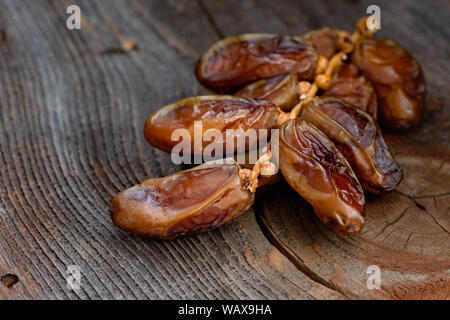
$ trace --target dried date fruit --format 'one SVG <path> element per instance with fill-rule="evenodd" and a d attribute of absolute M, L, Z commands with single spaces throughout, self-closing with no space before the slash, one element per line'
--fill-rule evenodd
<path fill-rule="evenodd" d="M 394 190 L 401 180 L 402 176 L 402 170 L 389 151 L 382 135 L 381 131 L 376 122 L 370 115 L 340 100 L 333 98 L 314 98 L 304 105 L 299 116 L 306 121 L 314 125 L 327 135 L 335 144 L 351 165 L 364 189 L 374 193 L 388 192 Z"/>
<path fill-rule="evenodd" d="M 314 126 L 301 119 L 286 121 L 280 128 L 279 160 L 281 173 L 292 188 L 298 192 L 304 199 L 310 203 L 320 220 L 334 231 L 345 234 L 352 235 L 360 233 L 364 226 L 365 204 L 364 194 L 360 184 L 348 162 L 327 136 Z"/>
<path fill-rule="evenodd" d="M 324 56 L 325 58 L 330 59 L 338 50 L 338 42 L 339 38 L 335 30 L 330 27 L 326 26 L 318 29 L 312 30 L 306 33 L 301 36 L 302 41 L 307 43 L 311 43 L 320 55 Z"/>
<path fill-rule="evenodd" d="M 114 224 L 118 227 L 129 232 L 157 239 L 172 239 L 180 236 L 204 232 L 217 227 L 229 221 L 250 208 L 254 200 L 254 194 L 246 188 L 246 182 L 239 176 L 240 166 L 235 163 L 226 163 L 210 162 L 191 169 L 174 174 L 163 178 L 149 179 L 136 186 L 121 192 L 113 199 L 111 216 Z"/>
<path fill-rule="evenodd" d="M 418 62 L 403 48 L 393 40 L 389 39 L 369 39 L 363 38 L 356 43 L 355 50 L 352 56 L 352 60 L 364 73 L 373 83 L 378 97 L 379 113 L 379 117 L 382 123 L 386 126 L 395 129 L 408 129 L 417 125 L 421 119 L 421 107 L 425 97 L 426 91 L 426 85 L 424 75 Z"/>
<path fill-rule="evenodd" d="M 256 99 L 263 99 L 272 101 L 276 105 L 283 111 L 290 111 L 299 101 L 298 76 L 295 74 L 290 74 L 288 75 L 283 75 L 272 78 L 259 80 L 251 84 L 237 92 L 234 94 L 237 96 Z"/>
<path fill-rule="evenodd" d="M 173 147 L 179 143 L 179 139 L 172 139 L 172 135 L 176 129 L 184 129 L 188 130 L 191 141 L 191 153 L 194 154 L 198 153 L 202 154 L 203 150 L 212 142 L 203 140 L 204 133 L 210 129 L 217 129 L 221 134 L 220 141 L 213 141 L 222 144 L 224 154 L 226 150 L 226 130 L 234 130 L 234 134 L 235 142 L 242 138 L 246 140 L 246 150 L 250 149 L 254 147 L 251 143 L 255 143 L 258 141 L 250 141 L 244 137 L 245 133 L 248 129 L 270 129 L 275 127 L 280 114 L 278 108 L 271 101 L 250 99 L 231 96 L 199 96 L 184 99 L 164 107 L 150 116 L 147 121 L 144 130 L 145 137 L 150 144 L 158 148 L 168 152 L 172 151 Z M 196 138 L 196 134 L 194 130 L 195 121 L 201 121 L 201 126 L 197 142 L 199 146 L 194 145 Z M 231 152 L 237 151 L 234 148 Z M 234 143 L 235 148 L 238 143 Z"/>
<path fill-rule="evenodd" d="M 344 31 L 334 29 L 328 26 L 326 26 L 321 28 L 310 31 L 300 36 L 300 37 L 304 42 L 312 44 L 315 49 L 317 50 L 318 54 L 328 59 L 329 59 L 335 54 L 339 51 L 350 52 L 353 48 L 352 40 L 350 34 Z"/>
<path fill-rule="evenodd" d="M 299 37 L 270 34 L 245 34 L 221 40 L 213 45 L 198 61 L 195 73 L 200 83 L 207 88 L 216 92 L 233 92 L 254 81 L 292 73 L 297 74 L 300 80 L 308 80 L 314 77 L 318 57 L 316 52 L 311 45 L 303 43 Z"/>
<path fill-rule="evenodd" d="M 378 109 L 377 98 L 374 87 L 369 79 L 361 73 L 359 69 L 355 65 L 344 63 L 337 69 L 332 78 L 329 88 L 322 93 L 322 96 L 329 96 L 338 98 L 368 113 L 375 119 L 377 118 L 377 113 Z"/>

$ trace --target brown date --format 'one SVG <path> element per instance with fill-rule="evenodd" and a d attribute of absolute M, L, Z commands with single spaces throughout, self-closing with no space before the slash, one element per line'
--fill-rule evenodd
<path fill-rule="evenodd" d="M 324 56 L 325 58 L 330 59 L 338 50 L 338 41 L 339 39 L 335 29 L 330 27 L 326 26 L 321 28 L 310 31 L 304 34 L 300 37 L 303 41 L 307 43 L 311 43 L 320 55 Z"/>
<path fill-rule="evenodd" d="M 149 179 L 136 186 L 121 192 L 112 200 L 112 211 L 111 216 L 114 224 L 118 227 L 129 232 L 157 239 L 172 239 L 180 236 L 204 232 L 217 227 L 229 221 L 249 209 L 254 200 L 254 194 L 245 188 L 245 182 L 239 176 L 240 167 L 236 163 L 226 164 L 214 163 L 210 162 L 203 165 L 162 178 Z"/>
<path fill-rule="evenodd" d="M 327 136 L 314 126 L 301 119 L 286 121 L 280 128 L 280 142 L 279 146 L 280 160 L 280 169 L 282 174 L 291 187 L 299 193 L 306 201 L 310 203 L 320 220 L 334 231 L 345 234 L 352 235 L 360 233 L 364 226 L 365 204 L 364 194 L 360 184 L 348 162 Z"/>
<path fill-rule="evenodd" d="M 329 88 L 322 93 L 322 96 L 329 96 L 338 98 L 370 114 L 375 120 L 377 117 L 378 105 L 375 90 L 370 80 L 366 78 L 354 64 L 342 64 L 335 72 L 331 81 Z"/>
<path fill-rule="evenodd" d="M 373 83 L 378 97 L 379 113 L 379 117 L 382 123 L 386 126 L 395 129 L 408 129 L 417 125 L 421 119 L 421 107 L 425 97 L 426 91 L 426 85 L 424 75 L 418 62 L 403 48 L 393 40 L 389 39 L 363 39 L 356 43 L 355 50 L 352 56 L 353 63 L 356 64 Z"/>
<path fill-rule="evenodd" d="M 292 73 L 297 74 L 300 80 L 311 80 L 314 76 L 318 57 L 316 52 L 311 45 L 303 43 L 299 37 L 270 34 L 245 34 L 221 40 L 213 45 L 198 61 L 195 73 L 200 83 L 207 88 L 216 92 L 233 92 L 254 81 Z"/>
<path fill-rule="evenodd" d="M 394 190 L 401 180 L 402 176 L 402 170 L 389 151 L 382 135 L 381 131 L 376 122 L 370 115 L 340 100 L 333 98 L 314 98 L 304 105 L 301 111 L 300 117 L 306 121 L 314 125 L 322 131 L 331 139 L 346 158 L 351 165 L 364 189 L 374 193 L 388 192 Z"/>
<path fill-rule="evenodd" d="M 145 137 L 150 144 L 167 152 L 171 152 L 173 147 L 180 142 L 176 139 L 172 139 L 172 133 L 177 129 L 188 129 L 191 140 L 191 153 L 201 152 L 212 141 L 201 141 L 203 145 L 199 148 L 195 148 L 194 143 L 194 121 L 201 121 L 202 125 L 202 137 L 207 129 L 217 129 L 222 135 L 222 143 L 225 153 L 226 149 L 226 129 L 234 129 L 234 137 L 236 140 L 243 136 L 248 129 L 269 129 L 274 128 L 280 114 L 277 107 L 269 101 L 263 100 L 256 100 L 231 96 L 199 96 L 184 99 L 164 107 L 150 116 L 147 120 L 144 130 Z M 250 149 L 255 146 L 249 145 L 250 141 L 246 138 L 246 149 Z"/>
<path fill-rule="evenodd" d="M 290 111 L 294 106 L 298 104 L 299 100 L 298 78 L 296 74 L 291 74 L 287 75 L 283 75 L 272 78 L 259 80 L 249 85 L 234 94 L 237 96 L 258 99 L 270 100 L 284 111 Z"/>

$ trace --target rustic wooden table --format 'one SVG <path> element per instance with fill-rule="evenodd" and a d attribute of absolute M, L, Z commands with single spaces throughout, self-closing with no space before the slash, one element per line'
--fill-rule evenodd
<path fill-rule="evenodd" d="M 362 235 L 353 238 L 334 234 L 318 222 L 308 205 L 282 182 L 257 199 L 253 209 L 233 222 L 206 234 L 169 242 L 151 241 L 119 231 L 111 223 L 108 210 L 111 199 L 119 191 L 149 177 L 163 176 L 181 169 L 171 164 L 170 156 L 151 147 L 143 140 L 142 129 L 146 117 L 161 106 L 181 98 L 206 92 L 195 80 L 193 70 L 197 58 L 213 43 L 222 37 L 251 32 L 298 34 L 326 24 L 350 31 L 372 1 L 316 1 L 260 0 L 212 1 L 208 0 L 130 1 L 71 1 L 2 0 L 0 4 L 0 254 L 0 275 L 15 274 L 20 281 L 10 288 L 0 285 L 1 299 L 100 299 L 247 298 L 276 299 L 415 298 L 449 298 L 450 278 L 450 97 L 449 32 L 450 6 L 448 1 L 381 1 L 382 27 L 380 35 L 395 38 L 421 62 L 429 84 L 423 123 L 414 132 L 386 135 L 386 140 L 404 170 L 405 177 L 397 192 L 379 197 L 368 196 L 368 222 Z M 79 4 L 82 16 L 82 30 L 66 29 L 66 7 L 71 4 Z M 381 272 L 381 290 L 369 290 L 366 285 L 369 265 L 377 265 Z M 79 266 L 81 273 L 81 286 L 78 291 L 67 288 L 68 266 Z M 138 47 L 130 51 L 120 50 L 120 43 L 125 40 L 134 41 Z"/>

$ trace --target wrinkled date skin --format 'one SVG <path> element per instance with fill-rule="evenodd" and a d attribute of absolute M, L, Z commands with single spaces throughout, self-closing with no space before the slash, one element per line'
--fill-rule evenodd
<path fill-rule="evenodd" d="M 323 56 L 329 60 L 338 50 L 338 36 L 335 29 L 327 26 L 318 29 L 312 30 L 304 34 L 300 37 L 302 41 L 312 44 L 319 54 Z"/>
<path fill-rule="evenodd" d="M 390 153 L 379 128 L 375 120 L 368 114 L 356 108 L 337 99 L 331 98 L 315 98 L 307 103 L 302 109 L 300 117 L 306 121 L 314 125 L 326 134 L 335 144 L 349 162 L 356 174 L 364 189 L 373 193 L 389 192 L 395 189 L 400 182 L 402 177 L 402 171 L 398 164 Z"/>
<path fill-rule="evenodd" d="M 263 79 L 255 82 L 235 93 L 236 96 L 258 99 L 270 100 L 284 111 L 290 111 L 294 106 L 298 104 L 299 100 L 298 78 L 296 74 L 291 74 L 289 75 L 283 75 L 276 77 L 267 79 Z"/>
<path fill-rule="evenodd" d="M 311 80 L 314 76 L 318 57 L 316 52 L 311 45 L 303 43 L 299 37 L 269 34 L 245 34 L 221 40 L 211 47 L 201 58 L 197 64 L 196 75 L 200 83 L 210 90 L 221 93 L 228 93 L 233 92 L 254 81 L 292 73 L 297 74 L 300 80 Z"/>
<path fill-rule="evenodd" d="M 358 42 L 352 55 L 352 60 L 374 84 L 378 98 L 379 110 L 379 117 L 383 125 L 393 129 L 408 129 L 417 125 L 421 119 L 421 107 L 425 97 L 426 91 L 426 85 L 422 70 L 418 62 L 403 48 L 394 41 L 390 39 L 364 39 Z"/>
<path fill-rule="evenodd" d="M 234 146 L 236 149 L 238 139 L 243 136 L 248 129 L 269 129 L 274 128 L 280 115 L 279 108 L 269 101 L 249 99 L 231 96 L 199 96 L 184 99 L 164 107 L 150 116 L 147 120 L 144 130 L 145 137 L 151 145 L 167 152 L 171 152 L 173 147 L 179 143 L 179 139 L 172 139 L 172 133 L 177 129 L 188 129 L 191 141 L 191 154 L 200 153 L 213 141 L 200 141 L 203 145 L 199 148 L 194 148 L 194 121 L 201 121 L 202 125 L 202 135 L 209 129 L 215 129 L 220 131 L 223 149 L 224 153 L 230 150 L 226 150 L 226 129 L 233 129 L 235 141 Z M 246 140 L 246 149 L 254 148 L 247 139 Z M 213 138 L 210 139 L 220 144 Z M 199 139 L 206 140 L 201 137 Z"/>
<path fill-rule="evenodd" d="M 236 163 L 228 164 L 206 163 L 192 169 L 180 172 L 164 178 L 149 179 L 136 186 L 121 192 L 112 200 L 112 211 L 111 216 L 114 224 L 118 227 L 132 233 L 157 239 L 171 239 L 181 236 L 204 232 L 217 227 L 229 221 L 249 209 L 254 200 L 254 194 L 247 190 L 238 173 L 240 168 Z"/>
<path fill-rule="evenodd" d="M 304 199 L 310 203 L 320 220 L 334 231 L 345 234 L 352 235 L 360 233 L 364 226 L 365 200 L 363 191 L 352 169 L 345 158 L 323 132 L 300 118 L 286 122 L 280 128 L 280 169 L 282 174 L 291 187 L 297 191 Z"/>
<path fill-rule="evenodd" d="M 329 96 L 338 98 L 368 113 L 375 119 L 377 119 L 378 106 L 376 93 L 371 81 L 366 78 L 354 64 L 342 64 L 333 76 L 329 89 L 323 92 L 322 96 Z"/>

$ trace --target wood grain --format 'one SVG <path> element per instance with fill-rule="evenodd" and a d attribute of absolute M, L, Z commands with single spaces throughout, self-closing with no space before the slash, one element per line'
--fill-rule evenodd
<path fill-rule="evenodd" d="M 303 272 L 313 279 L 343 294 L 348 298 L 426 299 L 448 299 L 450 295 L 450 175 L 450 126 L 448 82 L 448 63 L 449 49 L 447 45 L 448 29 L 441 26 L 438 31 L 433 31 L 439 21 L 444 21 L 449 14 L 449 6 L 443 2 L 382 2 L 382 29 L 379 35 L 393 37 L 413 53 L 422 64 L 428 83 L 428 93 L 423 124 L 415 130 L 407 133 L 387 134 L 386 139 L 404 171 L 405 177 L 397 192 L 379 197 L 368 195 L 368 222 L 361 236 L 352 238 L 338 235 L 325 228 L 315 216 L 310 206 L 284 183 L 272 189 L 271 197 L 260 197 L 254 206 L 260 225 L 271 242 Z M 269 1 L 260 1 L 249 18 L 248 25 L 251 31 L 300 33 L 323 24 L 323 20 L 335 27 L 351 30 L 356 16 L 368 6 L 369 2 L 344 5 L 340 2 L 334 1 L 293 3 L 286 1 L 277 2 L 274 14 L 278 19 L 267 19 L 265 9 L 270 6 Z M 233 23 L 238 17 L 238 10 L 233 17 L 232 6 L 215 0 L 209 7 L 214 19 L 221 27 L 224 35 L 239 33 L 240 26 Z M 380 267 L 382 278 L 381 290 L 369 290 L 366 284 L 368 278 L 367 267 L 375 264 Z M 296 19 L 302 20 L 302 24 L 296 23 Z M 242 6 L 249 4 L 242 1 Z"/>
<path fill-rule="evenodd" d="M 222 37 L 249 32 L 272 32 L 298 34 L 325 24 L 351 30 L 353 22 L 364 13 L 369 2 L 338 1 L 224 1 L 188 0 L 150 1 L 139 0 L 82 1 L 4 0 L 0 4 L 0 125 L 0 275 L 16 274 L 20 281 L 9 289 L 0 284 L 0 299 L 174 299 L 187 298 L 224 299 L 332 299 L 378 297 L 448 297 L 449 251 L 448 243 L 449 217 L 450 114 L 446 105 L 449 101 L 448 29 L 449 5 L 444 1 L 420 2 L 398 1 L 382 2 L 382 36 L 392 36 L 413 53 L 424 67 L 429 86 L 425 119 L 422 126 L 408 135 L 388 135 L 387 140 L 405 170 L 405 179 L 397 193 L 369 200 L 369 224 L 361 238 L 342 237 L 331 233 L 318 223 L 305 203 L 281 183 L 260 196 L 256 205 L 257 219 L 252 211 L 223 227 L 210 233 L 169 242 L 157 242 L 129 235 L 115 228 L 109 219 L 109 203 L 116 193 L 147 178 L 167 175 L 182 169 L 171 164 L 170 156 L 147 145 L 142 133 L 144 122 L 148 115 L 162 106 L 182 98 L 206 92 L 195 80 L 193 70 L 197 58 L 213 43 Z M 365 265 L 380 264 L 383 274 L 382 290 L 367 292 Z M 66 9 L 69 4 L 78 4 L 82 12 L 82 31 L 70 31 L 65 27 Z M 66 283 L 70 264 L 80 266 L 82 274 L 81 290 L 68 290 Z M 120 50 L 122 41 L 134 41 L 138 47 L 130 51 Z"/>
<path fill-rule="evenodd" d="M 172 165 L 169 156 L 148 146 L 142 135 L 143 124 L 147 116 L 162 105 L 200 91 L 192 73 L 195 60 L 208 46 L 219 38 L 201 9 L 190 1 L 110 1 L 107 5 L 92 1 L 79 1 L 83 16 L 82 31 L 70 31 L 65 28 L 65 10 L 69 1 L 6 1 L 1 3 L 0 16 L 7 38 L 0 46 L 0 95 L 1 113 L 0 124 L 0 239 L 0 274 L 13 273 L 19 277 L 19 282 L 10 289 L 0 286 L 0 298 L 79 298 L 83 299 L 136 298 L 166 299 L 171 298 L 272 298 L 341 298 L 339 294 L 311 280 L 297 270 L 289 260 L 277 252 L 264 237 L 251 212 L 235 222 L 211 233 L 170 242 L 157 242 L 131 236 L 115 228 L 109 219 L 109 203 L 118 191 L 149 177 L 166 175 L 181 169 Z M 73 292 L 66 287 L 67 268 L 70 264 L 81 267 L 82 279 L 81 289 Z M 135 41 L 138 50 L 121 53 L 119 44 L 125 40 Z"/>

